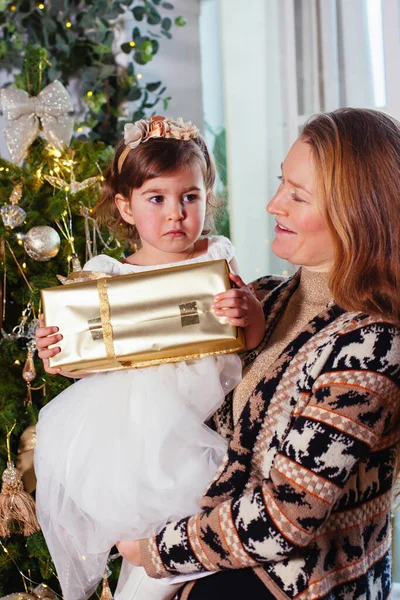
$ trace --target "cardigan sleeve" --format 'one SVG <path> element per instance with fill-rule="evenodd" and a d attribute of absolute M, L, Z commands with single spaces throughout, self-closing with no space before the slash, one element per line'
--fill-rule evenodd
<path fill-rule="evenodd" d="M 290 429 L 280 450 L 275 457 L 269 478 L 236 498 L 223 501 L 214 508 L 187 518 L 167 524 L 157 536 L 140 542 L 141 557 L 146 570 L 151 577 L 163 577 L 171 574 L 251 567 L 267 562 L 278 562 L 309 545 L 321 531 L 335 504 L 341 497 L 344 487 L 359 461 L 373 451 L 399 441 L 399 419 L 400 393 L 399 389 L 400 335 L 397 328 L 383 324 L 380 328 L 362 331 L 362 343 L 357 343 L 361 336 L 341 336 L 322 373 L 317 377 L 307 400 L 295 413 Z"/>

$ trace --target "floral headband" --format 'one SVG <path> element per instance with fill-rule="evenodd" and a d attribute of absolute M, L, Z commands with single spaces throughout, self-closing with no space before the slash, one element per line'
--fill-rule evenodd
<path fill-rule="evenodd" d="M 180 140 L 189 140 L 199 136 L 199 130 L 190 122 L 184 122 L 182 118 L 179 118 L 175 121 L 162 116 L 154 116 L 149 119 L 142 119 L 134 123 L 126 123 L 124 129 L 124 140 L 126 147 L 121 154 L 118 160 L 118 173 L 120 174 L 122 170 L 123 164 L 130 150 L 136 148 L 139 144 L 147 141 L 151 138 L 163 137 L 166 138 L 172 138 Z"/>

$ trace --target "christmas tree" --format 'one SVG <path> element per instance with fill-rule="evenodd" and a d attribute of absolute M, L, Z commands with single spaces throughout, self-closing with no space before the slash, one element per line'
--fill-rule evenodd
<path fill-rule="evenodd" d="M 23 0 L 17 4 L 0 1 L 2 36 L 0 43 L 0 68 L 13 73 L 14 81 L 0 93 L 2 111 L 8 122 L 5 134 L 12 161 L 0 158 L 0 306 L 0 362 L 0 469 L 3 474 L 2 492 L 0 496 L 0 598 L 7 594 L 12 598 L 56 598 L 60 593 L 56 574 L 41 531 L 35 531 L 34 512 L 29 513 L 29 498 L 34 498 L 35 482 L 33 464 L 36 419 L 40 408 L 72 382 L 64 377 L 47 375 L 35 353 L 34 334 L 40 311 L 40 289 L 56 285 L 75 268 L 101 251 L 118 258 L 128 249 L 100 229 L 92 216 L 92 210 L 98 199 L 103 169 L 112 156 L 114 143 L 120 138 L 124 123 L 160 112 L 167 106 L 166 87 L 159 81 L 142 85 L 140 72 L 159 50 L 161 38 L 170 39 L 173 26 L 182 26 L 186 21 L 180 16 L 172 18 L 174 5 L 160 0 L 92 1 L 83 0 L 42 2 Z M 102 598 L 111 598 L 108 587 L 114 588 L 118 573 L 118 563 L 110 560 L 110 576 L 97 591 Z M 115 58 L 118 50 L 125 58 L 124 62 Z M 18 487 L 19 473 L 25 489 Z M 135 24 L 127 33 L 127 21 Z"/>

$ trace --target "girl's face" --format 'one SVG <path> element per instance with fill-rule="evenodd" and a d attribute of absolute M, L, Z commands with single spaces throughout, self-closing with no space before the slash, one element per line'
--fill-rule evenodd
<path fill-rule="evenodd" d="M 134 189 L 129 200 L 118 194 L 115 201 L 123 219 L 127 222 L 135 225 L 142 242 L 141 255 L 149 259 L 162 262 L 166 262 L 185 259 L 182 255 L 190 253 L 201 234 L 203 229 L 206 210 L 206 200 L 207 194 L 200 165 L 194 163 L 193 165 L 179 168 L 171 174 L 147 180 L 140 188 Z"/>
<path fill-rule="evenodd" d="M 314 165 L 311 148 L 306 142 L 298 139 L 291 148 L 282 165 L 282 173 L 281 182 L 275 195 L 267 206 L 267 211 L 276 217 L 275 237 L 272 244 L 272 250 L 279 257 L 285 259 L 291 263 L 305 266 L 318 271 L 328 271 L 332 265 L 334 257 L 334 247 L 332 237 L 318 205 L 316 183 L 314 172 Z"/>

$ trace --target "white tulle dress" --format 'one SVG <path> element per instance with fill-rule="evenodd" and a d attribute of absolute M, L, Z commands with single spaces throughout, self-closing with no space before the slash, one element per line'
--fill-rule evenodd
<path fill-rule="evenodd" d="M 35 469 L 37 477 L 36 497 L 38 518 L 56 568 L 65 600 L 81 600 L 89 597 L 95 590 L 103 575 L 110 549 L 119 540 L 141 539 L 155 534 L 167 521 L 199 512 L 199 500 L 213 476 L 226 450 L 225 441 L 204 423 L 223 401 L 224 397 L 241 379 L 241 362 L 236 354 L 191 361 L 92 375 L 83 378 L 69 387 L 40 411 L 35 452 Z M 138 570 L 132 574 L 132 567 L 124 564 L 116 598 L 123 600 L 171 597 L 171 591 L 157 582 L 160 592 L 136 594 Z M 116 275 L 146 270 L 157 267 L 141 267 L 119 262 L 103 254 L 89 261 L 84 268 Z M 233 247 L 225 237 L 210 237 L 207 253 L 184 263 L 234 257 Z"/>

